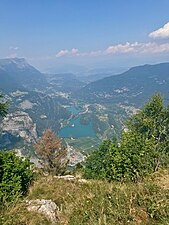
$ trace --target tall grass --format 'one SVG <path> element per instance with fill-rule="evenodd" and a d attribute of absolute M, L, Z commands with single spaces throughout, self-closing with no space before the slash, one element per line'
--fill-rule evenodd
<path fill-rule="evenodd" d="M 82 183 L 62 180 L 52 177 L 40 177 L 30 189 L 27 199 L 50 199 L 56 203 L 60 209 L 57 213 L 59 220 L 58 224 L 63 225 L 63 224 L 74 225 L 127 225 L 125 224 L 134 225 L 140 224 L 147 225 L 169 225 L 169 185 L 169 171 L 164 171 L 166 172 L 159 173 L 141 183 L 128 183 L 122 184 L 117 182 L 97 181 L 93 180 L 87 183 Z M 1 224 L 6 225 L 46 225 L 51 224 L 44 216 L 36 213 L 28 212 L 25 203 L 25 198 L 23 201 L 8 207 L 1 211 Z"/>

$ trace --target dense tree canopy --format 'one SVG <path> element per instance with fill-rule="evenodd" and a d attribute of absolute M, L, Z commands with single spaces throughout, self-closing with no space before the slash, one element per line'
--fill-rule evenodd
<path fill-rule="evenodd" d="M 117 144 L 117 140 L 112 142 L 108 141 L 103 142 L 99 149 L 95 151 L 87 158 L 85 168 L 85 177 L 92 178 L 103 178 L 119 180 L 137 180 L 150 173 L 158 170 L 161 166 L 166 166 L 169 160 L 169 107 L 165 107 L 162 96 L 159 94 L 155 94 L 152 98 L 142 109 L 127 122 L 127 131 L 123 132 L 121 136 L 120 143 Z"/>

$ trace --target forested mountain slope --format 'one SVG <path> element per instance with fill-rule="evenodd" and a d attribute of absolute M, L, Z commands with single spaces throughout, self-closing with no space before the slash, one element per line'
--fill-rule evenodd
<path fill-rule="evenodd" d="M 93 102 L 111 102 L 118 103 L 116 102 L 127 103 L 132 103 L 140 106 L 152 95 L 156 92 L 161 92 L 165 97 L 166 101 L 169 97 L 169 63 L 160 63 L 162 64 L 150 65 L 146 65 L 134 67 L 123 73 L 118 75 L 112 76 L 93 82 L 89 84 L 80 91 L 80 96 Z"/>

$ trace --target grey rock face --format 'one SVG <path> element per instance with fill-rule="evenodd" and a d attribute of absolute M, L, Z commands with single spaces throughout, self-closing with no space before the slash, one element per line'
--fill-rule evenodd
<path fill-rule="evenodd" d="M 67 175 L 63 176 L 54 176 L 54 178 L 66 180 L 64 181 L 71 181 L 81 183 L 87 183 L 89 182 L 85 179 L 81 179 L 81 178 L 70 175 Z"/>
<path fill-rule="evenodd" d="M 8 114 L 3 120 L 1 126 L 0 126 L 3 131 L 5 132 L 9 132 L 12 134 L 17 136 L 17 135 L 24 139 L 27 144 L 31 143 L 35 143 L 36 139 L 37 139 L 36 124 L 34 124 L 28 113 L 21 111 L 17 111 L 14 113 Z"/>
<path fill-rule="evenodd" d="M 56 223 L 58 219 L 56 215 L 56 210 L 59 210 L 56 204 L 51 200 L 39 199 L 35 199 L 37 200 L 33 200 L 27 201 L 27 207 L 28 211 L 31 211 L 43 214 L 47 219 L 51 221 L 51 224 L 56 224 Z"/>

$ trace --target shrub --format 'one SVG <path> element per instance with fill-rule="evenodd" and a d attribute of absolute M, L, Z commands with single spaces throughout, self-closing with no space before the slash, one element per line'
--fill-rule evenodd
<path fill-rule="evenodd" d="M 123 132 L 119 144 L 117 144 L 117 141 L 112 142 L 110 141 L 104 141 L 97 151 L 95 151 L 87 158 L 84 170 L 84 176 L 87 178 L 105 178 L 111 180 L 131 180 L 135 181 L 141 179 L 146 175 L 153 172 L 158 170 L 159 168 L 167 165 L 169 161 L 169 107 L 165 108 L 161 95 L 156 94 L 143 108 L 140 112 L 135 115 L 128 121 L 127 126 L 127 132 Z"/>
<path fill-rule="evenodd" d="M 27 158 L 25 159 L 21 158 L 17 156 L 16 155 L 14 151 L 0 151 L 0 202 L 2 203 L 6 201 L 10 201 L 11 202 L 23 195 L 26 194 L 27 191 L 33 177 L 33 172 L 31 168 L 32 163 Z"/>

